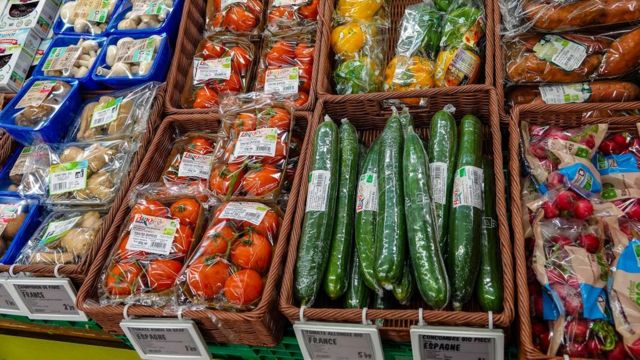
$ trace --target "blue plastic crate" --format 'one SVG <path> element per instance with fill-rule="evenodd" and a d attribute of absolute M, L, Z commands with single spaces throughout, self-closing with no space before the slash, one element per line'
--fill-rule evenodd
<path fill-rule="evenodd" d="M 26 216 L 24 222 L 12 240 L 11 243 L 6 251 L 0 259 L 0 263 L 6 265 L 10 265 L 14 263 L 22 249 L 29 239 L 32 234 L 39 225 L 41 218 L 41 207 L 36 200 L 22 198 L 16 194 L 16 195 L 5 194 L 0 196 L 0 204 L 15 204 L 23 201 L 27 203 Z"/>
<path fill-rule="evenodd" d="M 173 3 L 173 8 L 162 24 L 158 28 L 140 29 L 118 30 L 118 23 L 125 18 L 126 14 L 132 10 L 133 6 L 131 0 L 123 0 L 120 3 L 112 19 L 107 28 L 108 35 L 121 36 L 143 35 L 162 34 L 167 34 L 172 45 L 174 45 L 177 39 L 177 34 L 182 16 L 184 4 L 184 0 L 175 0 Z"/>

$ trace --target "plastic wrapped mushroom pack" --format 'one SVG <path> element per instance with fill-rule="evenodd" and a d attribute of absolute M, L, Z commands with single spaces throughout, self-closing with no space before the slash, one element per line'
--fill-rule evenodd
<path fill-rule="evenodd" d="M 172 0 L 153 1 L 145 0 L 133 0 L 124 2 L 118 11 L 119 14 L 125 12 L 124 16 L 118 21 L 116 26 L 117 30 L 125 31 L 128 30 L 134 31 L 135 30 L 156 29 L 162 26 L 175 6 Z M 120 15 L 116 14 L 114 21 L 117 21 Z"/>
<path fill-rule="evenodd" d="M 156 61 L 161 44 L 165 37 L 160 35 L 150 35 L 152 36 L 135 39 L 128 37 L 121 38 L 114 44 L 108 45 L 104 59 L 104 63 L 100 63 L 96 70 L 96 74 L 107 78 L 124 77 L 132 78 L 139 77 L 144 77 L 150 73 Z"/>
<path fill-rule="evenodd" d="M 58 21 L 62 23 L 60 31 L 64 33 L 72 33 L 98 35 L 105 32 L 108 24 L 111 18 L 117 4 L 117 0 L 78 0 L 76 1 L 68 1 L 61 6 L 60 13 Z"/>
<path fill-rule="evenodd" d="M 80 38 L 76 44 L 71 44 L 67 46 L 55 47 L 50 50 L 47 57 L 44 61 L 42 67 L 43 74 L 47 76 L 69 77 L 82 78 L 88 75 L 100 51 L 104 41 L 97 41 L 93 39 Z"/>
<path fill-rule="evenodd" d="M 71 90 L 71 85 L 63 81 L 58 81 L 52 80 L 50 81 L 36 81 L 33 85 L 24 95 L 20 101 L 16 104 L 15 108 L 20 110 L 15 115 L 15 124 L 19 126 L 28 127 L 36 129 L 46 123 L 64 101 Z"/>

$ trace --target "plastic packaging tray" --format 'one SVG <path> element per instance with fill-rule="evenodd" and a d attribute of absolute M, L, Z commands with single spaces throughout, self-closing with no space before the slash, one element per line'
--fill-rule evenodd
<path fill-rule="evenodd" d="M 170 39 L 172 46 L 176 44 L 178 30 L 182 16 L 184 4 L 184 0 L 175 0 L 174 3 L 173 8 L 162 24 L 158 28 L 142 29 L 120 30 L 117 29 L 118 24 L 133 7 L 131 0 L 123 0 L 118 6 L 110 23 L 107 28 L 107 34 L 117 36 L 147 35 L 156 34 L 166 34 Z"/>
<path fill-rule="evenodd" d="M 11 265 L 15 261 L 21 250 L 40 223 L 40 218 L 41 208 L 35 200 L 27 200 L 25 201 L 29 202 L 26 217 L 22 225 L 11 242 L 11 243 L 6 251 L 0 259 L 0 263 L 6 265 Z M 4 195 L 0 195 L 0 204 L 10 204 L 26 200 L 18 196 L 6 194 Z"/>

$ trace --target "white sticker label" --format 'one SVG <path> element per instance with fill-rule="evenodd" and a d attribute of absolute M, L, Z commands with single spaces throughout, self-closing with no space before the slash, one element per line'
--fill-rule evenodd
<path fill-rule="evenodd" d="M 464 206 L 472 206 L 482 210 L 483 171 L 481 168 L 470 166 L 464 166 L 457 170 L 454 176 L 454 180 L 452 198 L 452 203 L 453 207 Z"/>
<path fill-rule="evenodd" d="M 221 0 L 220 5 L 222 10 L 224 10 L 229 6 L 236 3 L 247 3 L 247 0 Z"/>
<path fill-rule="evenodd" d="M 318 359 L 347 360 L 359 359 L 374 360 L 384 358 L 378 329 L 373 325 L 340 324 L 330 323 L 302 322 L 296 322 L 293 327 L 305 360 Z"/>
<path fill-rule="evenodd" d="M 242 156 L 274 156 L 276 151 L 278 128 L 263 128 L 253 131 L 246 131 L 240 132 L 233 154 L 234 158 Z"/>
<path fill-rule="evenodd" d="M 88 160 L 82 160 L 80 161 L 76 161 L 53 165 L 50 167 L 49 184 L 49 193 L 52 195 L 75 191 L 85 189 L 87 184 L 88 166 Z"/>
<path fill-rule="evenodd" d="M 442 205 L 446 204 L 447 195 L 446 192 L 447 178 L 448 164 L 443 162 L 433 162 L 429 164 L 432 197 L 434 202 Z"/>
<path fill-rule="evenodd" d="M 273 2 L 273 6 L 276 7 L 283 6 L 300 5 L 304 4 L 309 3 L 309 0 L 274 0 Z"/>
<path fill-rule="evenodd" d="M 90 123 L 90 128 L 94 128 L 108 124 L 116 120 L 118 116 L 120 106 L 123 100 L 123 97 L 119 97 L 109 101 L 106 103 L 97 105 L 94 109 L 92 115 Z"/>
<path fill-rule="evenodd" d="M 154 60 L 153 59 L 155 44 L 155 39 L 151 37 L 140 39 L 127 41 L 123 41 L 117 46 L 117 50 L 115 62 L 136 63 L 140 63 Z"/>
<path fill-rule="evenodd" d="M 103 23 L 107 22 L 110 13 L 111 5 L 111 0 L 78 0 L 73 8 L 73 14 L 72 18 L 77 19 L 85 19 L 91 22 Z"/>
<path fill-rule="evenodd" d="M 164 255 L 169 255 L 179 224 L 178 220 L 136 214 L 130 228 L 130 235 L 129 240 L 126 246 L 126 250 L 137 251 L 144 251 Z"/>
<path fill-rule="evenodd" d="M 264 89 L 265 94 L 278 93 L 283 95 L 292 94 L 298 94 L 299 76 L 299 71 L 298 67 L 287 67 L 289 68 L 273 69 L 266 70 Z"/>
<path fill-rule="evenodd" d="M 467 76 L 472 76 L 476 72 L 476 68 L 478 64 L 477 58 L 471 55 L 467 50 L 463 49 L 459 49 L 456 53 L 451 63 L 452 67 L 458 70 Z"/>
<path fill-rule="evenodd" d="M 56 81 L 36 81 L 23 96 L 15 107 L 15 109 L 20 109 L 25 108 L 31 106 L 38 106 L 42 104 L 44 100 L 48 97 L 51 92 L 56 84 Z"/>
<path fill-rule="evenodd" d="M 424 327 L 413 326 L 410 331 L 413 358 L 421 360 L 504 360 L 504 334 L 499 330 L 479 329 L 459 327 L 438 327 L 434 326 Z"/>
<path fill-rule="evenodd" d="M 309 175 L 309 183 L 306 202 L 306 212 L 313 211 L 326 211 L 327 209 L 328 194 L 329 184 L 331 180 L 330 172 L 326 170 L 314 170 Z"/>
<path fill-rule="evenodd" d="M 18 303 L 21 308 L 25 311 L 30 319 L 54 320 L 87 321 L 86 315 L 75 307 L 76 299 L 76 293 L 72 283 L 68 278 L 13 278 L 8 280 L 11 287 L 10 292 L 13 292 L 14 298 Z"/>
<path fill-rule="evenodd" d="M 587 50 L 586 46 L 580 44 L 566 39 L 557 35 L 545 35 L 540 40 L 533 48 L 534 52 L 540 59 L 551 62 L 556 65 L 567 71 L 572 71 L 579 67 L 587 56 Z"/>
<path fill-rule="evenodd" d="M 361 175 L 360 176 L 357 189 L 356 208 L 356 212 L 367 211 L 377 211 L 378 209 L 377 178 L 377 174 L 371 173 L 366 173 Z"/>
<path fill-rule="evenodd" d="M 76 60 L 80 55 L 82 51 L 82 47 L 75 45 L 64 47 L 57 47 L 52 49 L 49 54 L 43 66 L 43 70 L 47 71 L 50 70 L 66 70 L 71 68 L 75 64 Z"/>
<path fill-rule="evenodd" d="M 208 179 L 211 171 L 213 160 L 213 155 L 207 155 L 195 154 L 188 152 L 184 152 L 180 162 L 178 174 L 179 177 L 196 177 L 206 179 Z"/>
<path fill-rule="evenodd" d="M 262 221 L 270 208 L 260 203 L 250 202 L 230 202 L 225 205 L 224 209 L 219 216 L 220 219 L 232 219 L 236 220 L 247 221 L 255 225 L 259 225 Z"/>
<path fill-rule="evenodd" d="M 231 66 L 232 56 L 222 58 L 217 59 L 203 60 L 198 58 L 194 59 L 193 67 L 194 71 L 193 77 L 195 85 L 210 80 L 229 80 L 231 76 Z"/>
<path fill-rule="evenodd" d="M 160 15 L 166 7 L 162 1 L 148 0 L 134 0 L 131 12 L 132 15 Z"/>
<path fill-rule="evenodd" d="M 199 360 L 210 359 L 210 354 L 197 326 L 192 320 L 169 319 L 134 319 L 130 320 L 123 320 L 120 325 L 126 335 L 133 345 L 139 356 L 143 359 L 180 359 Z"/>
<path fill-rule="evenodd" d="M 80 216 L 60 221 L 53 221 L 49 223 L 45 232 L 40 241 L 39 245 L 44 246 L 59 239 L 63 236 L 74 227 L 81 217 Z"/>
<path fill-rule="evenodd" d="M 23 175 L 25 171 L 24 167 L 29 156 L 32 152 L 32 148 L 30 147 L 24 147 L 20 153 L 13 166 L 11 170 L 9 175 L 10 177 L 19 176 Z"/>
<path fill-rule="evenodd" d="M 582 103 L 588 101 L 592 93 L 589 83 L 585 82 L 585 83 L 550 85 L 543 85 L 539 87 L 540 94 L 544 102 L 548 104 Z"/>

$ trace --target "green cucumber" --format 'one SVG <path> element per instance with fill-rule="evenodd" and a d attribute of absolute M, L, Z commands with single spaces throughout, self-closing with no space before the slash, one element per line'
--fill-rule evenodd
<path fill-rule="evenodd" d="M 342 296 L 347 289 L 349 266 L 353 244 L 353 221 L 355 210 L 355 198 L 358 170 L 358 141 L 356 129 L 347 119 L 343 119 L 339 130 L 340 148 L 340 163 L 338 195 L 329 260 L 324 283 L 324 290 L 332 301 Z"/>
<path fill-rule="evenodd" d="M 362 308 L 367 307 L 369 296 L 369 289 L 364 283 L 362 275 L 359 269 L 359 261 L 357 249 L 355 249 L 353 253 L 353 257 L 348 287 L 345 295 L 344 302 L 345 308 Z"/>
<path fill-rule="evenodd" d="M 393 286 L 401 281 L 404 266 L 406 239 L 403 186 L 402 181 L 402 157 L 403 141 L 402 126 L 398 114 L 394 113 L 389 119 L 380 138 L 380 155 L 378 161 L 378 208 L 376 228 L 376 278 L 378 282 L 384 289 L 391 290 Z"/>
<path fill-rule="evenodd" d="M 334 122 L 327 116 L 323 122 L 316 128 L 309 172 L 309 185 L 305 215 L 302 227 L 295 269 L 295 279 L 294 294 L 300 305 L 311 306 L 314 302 L 322 281 L 328 258 L 333 226 L 339 174 L 339 141 L 338 128 Z"/>
<path fill-rule="evenodd" d="M 408 305 L 411 299 L 412 294 L 413 296 L 414 281 L 412 273 L 412 267 L 410 261 L 406 260 L 401 282 L 393 286 L 392 292 L 397 301 L 402 305 Z"/>
<path fill-rule="evenodd" d="M 483 203 L 483 216 L 482 233 L 480 251 L 480 270 L 478 274 L 478 280 L 476 284 L 476 293 L 478 302 L 483 311 L 492 311 L 497 312 L 502 310 L 503 300 L 503 280 L 500 245 L 497 230 L 497 217 L 495 207 L 495 190 L 493 164 L 492 160 L 485 158 L 483 166 L 484 180 Z"/>
<path fill-rule="evenodd" d="M 375 275 L 376 259 L 375 261 L 376 241 L 375 234 L 376 230 L 377 204 L 377 187 L 378 161 L 380 150 L 380 141 L 376 140 L 371 146 L 366 156 L 360 172 L 358 186 L 356 203 L 355 228 L 355 241 L 359 259 L 360 271 L 366 286 L 377 293 L 381 293 L 383 290 L 377 282 Z"/>
<path fill-rule="evenodd" d="M 455 120 L 449 111 L 443 110 L 438 112 L 431 118 L 430 135 L 428 145 L 429 168 L 430 178 L 430 186 L 433 196 L 435 225 L 438 242 L 444 258 L 446 258 L 449 213 L 451 205 L 451 193 L 453 186 L 453 176 L 455 168 L 457 145 L 457 129 Z"/>
<path fill-rule="evenodd" d="M 473 115 L 467 115 L 462 118 L 460 126 L 459 149 L 454 177 L 454 184 L 452 194 L 452 204 L 449 221 L 449 231 L 447 265 L 452 294 L 452 302 L 454 310 L 459 311 L 471 298 L 479 268 L 482 221 L 482 185 L 483 181 L 482 170 L 482 126 L 479 120 Z"/>
<path fill-rule="evenodd" d="M 404 204 L 406 217 L 407 233 L 409 252 L 418 289 L 425 302 L 431 307 L 438 310 L 443 309 L 449 301 L 450 291 L 446 270 L 436 234 L 429 185 L 428 158 L 421 139 L 410 125 L 406 132 L 403 156 L 403 180 L 405 200 Z"/>

